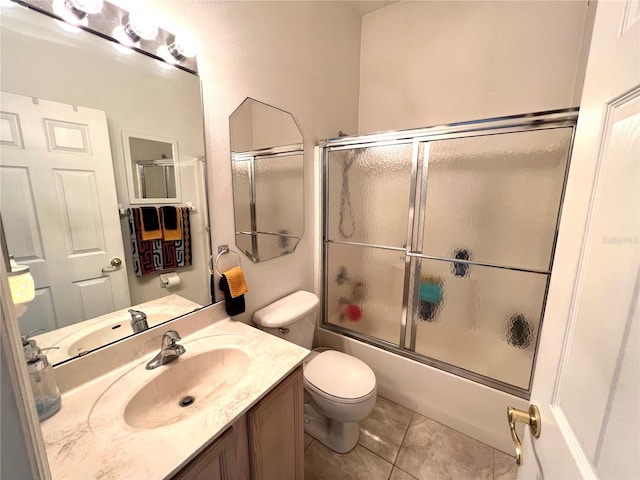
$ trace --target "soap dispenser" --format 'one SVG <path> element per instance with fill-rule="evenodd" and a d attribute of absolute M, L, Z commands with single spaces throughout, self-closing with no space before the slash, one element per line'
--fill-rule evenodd
<path fill-rule="evenodd" d="M 41 421 L 46 419 L 52 416 L 60 410 L 61 406 L 61 396 L 52 366 L 45 355 L 33 339 L 28 339 L 28 336 L 23 336 L 22 340 L 25 359 L 27 363 L 27 369 L 29 374 L 29 378 L 35 401 L 38 416 Z"/>

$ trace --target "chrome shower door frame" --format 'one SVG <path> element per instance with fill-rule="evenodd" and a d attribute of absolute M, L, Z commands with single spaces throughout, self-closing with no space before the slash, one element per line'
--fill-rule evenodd
<path fill-rule="evenodd" d="M 321 149 L 323 209 L 323 295 L 321 328 L 358 340 L 436 368 L 525 399 L 529 399 L 535 368 L 540 332 L 542 327 L 550 278 L 564 197 L 578 112 L 577 108 L 565 109 L 443 125 L 419 129 L 405 130 L 331 139 L 318 143 Z M 507 269 L 547 275 L 547 280 L 535 346 L 529 385 L 526 389 L 470 371 L 416 352 L 416 342 L 418 322 L 418 310 L 415 306 L 419 295 L 420 269 L 422 259 L 448 261 L 454 259 L 425 255 L 422 251 L 430 154 L 430 146 L 433 141 L 568 127 L 572 129 L 570 144 L 548 270 L 530 269 L 509 265 L 500 265 L 456 259 L 457 263 Z M 412 143 L 411 171 L 406 242 L 404 248 L 329 239 L 328 179 L 329 153 L 335 151 Z M 328 249 L 330 244 L 342 244 L 403 252 L 404 259 L 404 278 L 400 334 L 397 344 L 363 333 L 354 331 L 328 322 Z"/>

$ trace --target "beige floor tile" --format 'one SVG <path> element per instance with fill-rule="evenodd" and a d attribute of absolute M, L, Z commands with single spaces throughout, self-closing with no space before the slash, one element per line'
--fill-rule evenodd
<path fill-rule="evenodd" d="M 392 465 L 362 446 L 358 445 L 350 452 L 346 454 L 339 454 L 332 451 L 317 441 L 313 441 L 305 451 L 305 480 L 387 480 L 392 469 Z"/>
<path fill-rule="evenodd" d="M 513 457 L 494 449 L 494 480 L 516 480 L 518 468 Z"/>
<path fill-rule="evenodd" d="M 375 407 L 371 413 L 367 418 L 360 422 L 360 436 L 359 443 L 366 447 L 386 460 L 394 463 L 413 413 L 412 411 L 393 402 L 382 397 L 378 396 Z"/>
<path fill-rule="evenodd" d="M 445 426 L 417 414 L 414 414 L 396 463 L 398 467 L 421 480 L 439 480 L 454 479 L 493 480 L 493 452 L 492 448 Z"/>
<path fill-rule="evenodd" d="M 416 478 L 409 474 L 403 471 L 396 467 L 394 467 L 391 474 L 389 478 L 389 480 L 416 480 Z"/>
<path fill-rule="evenodd" d="M 312 437 L 305 432 L 304 435 L 304 448 L 306 449 L 313 440 L 313 437 Z"/>

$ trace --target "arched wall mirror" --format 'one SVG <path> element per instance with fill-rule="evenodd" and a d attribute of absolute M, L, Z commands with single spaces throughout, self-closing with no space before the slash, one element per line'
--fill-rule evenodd
<path fill-rule="evenodd" d="M 303 151 L 303 140 L 302 135 L 292 115 L 287 112 L 251 98 L 246 98 L 230 117 L 229 124 L 230 131 L 236 246 L 255 263 L 291 253 L 295 250 L 304 232 Z"/>
<path fill-rule="evenodd" d="M 210 246 L 202 101 L 199 76 L 176 68 L 82 30 L 63 29 L 57 20 L 33 10 L 3 2 L 0 35 L 2 45 L 1 110 L 0 207 L 8 251 L 18 265 L 28 266 L 35 281 L 35 296 L 18 320 L 22 335 L 41 328 L 35 335 L 40 347 L 60 347 L 47 353 L 51 362 L 56 364 L 133 334 L 129 308 L 144 311 L 149 328 L 212 303 L 208 265 Z M 136 223 L 134 211 L 161 220 L 162 232 L 142 239 L 137 236 L 148 217 Z"/>

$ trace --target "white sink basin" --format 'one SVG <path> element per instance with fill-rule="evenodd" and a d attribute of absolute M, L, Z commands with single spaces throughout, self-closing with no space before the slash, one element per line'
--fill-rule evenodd
<path fill-rule="evenodd" d="M 91 409 L 89 416 L 89 424 L 92 431 L 101 432 L 100 436 L 118 435 L 125 429 L 150 430 L 171 425 L 182 420 L 192 418 L 200 412 L 209 415 L 216 411 L 215 405 L 236 399 L 235 389 L 240 388 L 251 363 L 251 358 L 242 347 L 250 338 L 237 334 L 219 334 L 181 342 L 187 351 L 175 360 L 151 370 L 144 368 L 157 352 L 145 356 L 144 361 L 125 373 L 102 393 Z"/>
<path fill-rule="evenodd" d="M 133 334 L 134 333 L 130 324 L 130 320 L 126 319 L 94 330 L 75 341 L 69 346 L 67 351 L 69 355 L 75 356 L 121 339 Z M 147 316 L 147 321 L 150 327 L 174 318 L 172 314 L 157 313 Z"/>
<path fill-rule="evenodd" d="M 213 397 L 234 385 L 245 375 L 249 365 L 249 356 L 242 350 L 235 348 L 218 348 L 183 359 L 179 358 L 157 370 L 163 369 L 153 380 L 142 387 L 128 402 L 124 411 L 125 422 L 134 428 L 149 429 L 174 423 L 200 409 L 201 405 L 209 403 Z"/>

